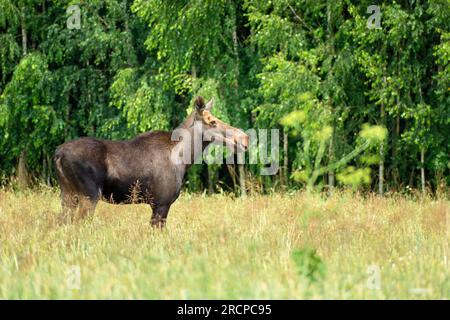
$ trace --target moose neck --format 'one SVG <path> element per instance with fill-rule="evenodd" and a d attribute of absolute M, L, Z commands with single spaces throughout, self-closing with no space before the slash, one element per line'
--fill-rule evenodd
<path fill-rule="evenodd" d="M 172 137 L 175 141 L 179 141 L 174 146 L 172 151 L 178 160 L 182 162 L 177 164 L 186 170 L 193 164 L 200 164 L 202 161 L 202 153 L 211 142 L 212 141 L 203 141 L 203 132 L 202 123 L 199 121 L 195 121 L 195 115 L 191 114 L 179 127 L 172 132 Z"/>

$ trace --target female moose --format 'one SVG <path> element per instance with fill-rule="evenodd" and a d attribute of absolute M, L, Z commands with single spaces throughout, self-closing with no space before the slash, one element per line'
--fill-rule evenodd
<path fill-rule="evenodd" d="M 238 129 L 226 124 L 212 115 L 213 99 L 206 104 L 201 96 L 195 99 L 195 109 L 175 131 L 167 132 L 163 131 L 147 132 L 127 141 L 114 141 L 85 137 L 62 144 L 55 151 L 55 161 L 58 181 L 60 186 L 63 211 L 63 217 L 70 220 L 81 218 L 94 211 L 98 200 L 103 199 L 112 203 L 129 203 L 134 201 L 149 204 L 153 211 L 150 224 L 159 227 L 164 227 L 171 204 L 178 198 L 186 172 L 191 165 L 211 142 L 225 144 L 236 152 L 243 152 L 248 149 L 249 140 L 248 135 Z M 176 130 L 184 132 L 183 139 L 174 139 Z M 184 161 L 175 161 L 180 157 Z M 200 144 L 195 139 L 201 139 Z"/>

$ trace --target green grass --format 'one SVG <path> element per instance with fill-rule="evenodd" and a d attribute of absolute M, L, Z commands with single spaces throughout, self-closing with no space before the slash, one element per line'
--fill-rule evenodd
<path fill-rule="evenodd" d="M 345 193 L 326 199 L 301 193 L 290 196 L 273 195 L 235 199 L 225 196 L 208 197 L 184 195 L 172 206 L 166 230 L 152 230 L 149 225 L 150 211 L 146 205 L 113 206 L 103 203 L 99 205 L 93 218 L 82 222 L 61 226 L 55 221 L 60 208 L 57 191 L 44 189 L 38 192 L 16 193 L 0 189 L 0 299 L 79 299 L 113 298 L 166 299 L 240 298 L 259 299 L 446 299 L 450 298 L 449 239 L 449 202 L 445 200 L 420 199 L 410 200 L 397 196 L 382 198 L 375 196 L 363 197 Z M 80 289 L 70 288 L 71 266 L 77 266 L 81 272 Z M 369 286 L 379 269 L 379 289 Z"/>

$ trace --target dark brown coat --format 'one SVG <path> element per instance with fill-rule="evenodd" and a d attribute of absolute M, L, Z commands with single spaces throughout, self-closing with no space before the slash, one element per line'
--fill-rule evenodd
<path fill-rule="evenodd" d="M 102 199 L 114 203 L 146 203 L 151 205 L 153 212 L 151 221 L 152 225 L 162 227 L 165 223 L 170 206 L 179 196 L 185 174 L 190 164 L 175 164 L 171 158 L 174 148 L 184 141 L 172 141 L 172 132 L 155 131 L 142 134 L 131 140 L 123 141 L 112 141 L 86 137 L 65 143 L 57 148 L 55 154 L 55 161 L 58 180 L 60 185 L 64 217 L 74 219 L 77 212 L 81 218 L 94 211 L 98 200 Z M 230 136 L 226 137 L 225 131 L 233 132 L 231 139 L 238 146 L 245 150 L 248 145 L 248 136 L 238 129 L 226 125 L 210 113 L 213 101 L 205 105 L 203 100 L 200 96 L 196 101 L 196 109 L 180 127 L 193 136 L 195 131 L 193 124 L 195 120 L 201 122 L 204 130 L 212 129 L 215 141 L 230 141 Z M 196 155 L 192 153 L 192 160 Z M 203 143 L 203 147 L 209 143 Z"/>

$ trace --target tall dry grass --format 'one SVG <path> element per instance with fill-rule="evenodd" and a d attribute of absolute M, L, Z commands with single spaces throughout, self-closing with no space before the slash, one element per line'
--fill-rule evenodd
<path fill-rule="evenodd" d="M 333 299 L 380 299 L 429 298 L 446 299 L 450 297 L 449 241 L 450 229 L 448 200 L 410 199 L 399 196 L 384 198 L 343 193 L 327 199 L 303 193 L 288 195 L 253 196 L 245 199 L 234 199 L 224 195 L 208 197 L 184 194 L 172 207 L 166 229 L 162 231 L 151 229 L 149 224 L 150 210 L 146 205 L 110 205 L 101 202 L 92 218 L 82 222 L 58 226 L 57 217 L 60 207 L 58 193 L 50 188 L 38 191 L 22 193 L 0 190 L 0 298 L 31 298 L 35 299 L 96 298 L 182 298 Z M 294 252 L 311 249 L 324 272 L 313 281 L 307 271 L 314 272 L 315 265 L 295 257 Z M 73 269 L 80 271 L 79 289 L 73 286 Z"/>

